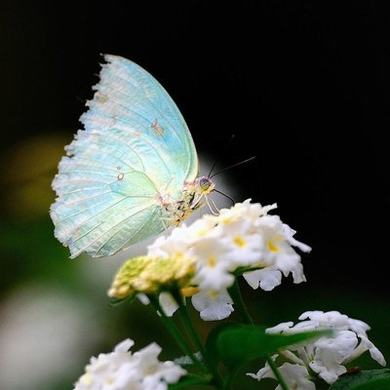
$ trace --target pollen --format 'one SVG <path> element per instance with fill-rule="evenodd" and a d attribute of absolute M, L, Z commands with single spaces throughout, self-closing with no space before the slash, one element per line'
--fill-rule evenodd
<path fill-rule="evenodd" d="M 273 253 L 277 253 L 279 251 L 279 247 L 271 240 L 270 239 L 267 243 L 267 247 L 269 251 Z"/>
<path fill-rule="evenodd" d="M 182 296 L 186 297 L 190 297 L 194 295 L 199 292 L 199 288 L 191 286 L 187 287 L 185 287 L 180 290 Z"/>
<path fill-rule="evenodd" d="M 231 225 L 234 221 L 235 219 L 233 217 L 229 216 L 229 217 L 226 216 L 221 218 L 221 223 L 224 225 Z"/>
<path fill-rule="evenodd" d="M 185 254 L 181 251 L 177 251 L 173 253 L 172 257 L 175 259 L 184 258 Z"/>
<path fill-rule="evenodd" d="M 247 243 L 246 242 L 242 236 L 236 236 L 233 240 L 234 244 L 241 248 L 245 247 Z"/>
<path fill-rule="evenodd" d="M 212 290 L 208 292 L 209 297 L 212 299 L 216 299 L 218 297 L 219 293 L 216 291 Z"/>
<path fill-rule="evenodd" d="M 217 262 L 217 260 L 215 256 L 210 256 L 207 261 L 207 265 L 212 268 L 214 268 L 216 266 Z"/>
<path fill-rule="evenodd" d="M 203 229 L 199 229 L 199 230 L 195 232 L 195 235 L 198 237 L 202 237 L 206 236 L 209 232 L 209 230 L 204 228 Z"/>

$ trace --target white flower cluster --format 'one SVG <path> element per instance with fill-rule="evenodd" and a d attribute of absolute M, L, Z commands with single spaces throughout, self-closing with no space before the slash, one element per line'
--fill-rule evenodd
<path fill-rule="evenodd" d="M 294 326 L 293 322 L 282 323 L 272 328 L 267 329 L 267 333 L 278 334 L 291 334 L 304 331 L 309 331 L 321 329 L 332 329 L 335 333 L 331 336 L 326 336 L 304 345 L 292 346 L 285 350 L 280 351 L 280 355 L 288 362 L 281 365 L 279 369 L 290 388 L 295 388 L 303 390 L 315 390 L 315 385 L 312 381 L 311 374 L 317 375 L 329 384 L 335 383 L 339 376 L 347 372 L 345 365 L 358 357 L 366 351 L 370 353 L 371 357 L 384 367 L 386 363 L 382 354 L 368 338 L 366 333 L 371 327 L 360 320 L 352 319 L 336 311 L 325 312 L 319 311 L 309 311 L 304 313 L 299 317 L 301 321 Z M 255 374 L 247 374 L 258 380 L 265 378 L 274 378 L 273 374 L 268 364 Z M 278 385 L 277 390 L 282 389 Z M 276 359 L 278 354 L 272 358 Z"/>
<path fill-rule="evenodd" d="M 85 374 L 81 376 L 75 385 L 74 390 L 164 390 L 168 388 L 168 384 L 176 383 L 180 377 L 186 374 L 185 370 L 171 361 L 160 362 L 158 359 L 161 349 L 156 343 L 152 343 L 144 348 L 132 354 L 129 350 L 134 344 L 133 340 L 127 339 L 117 345 L 112 353 L 105 354 L 101 354 L 97 357 L 92 357 L 85 370 Z"/>
<path fill-rule="evenodd" d="M 295 231 L 281 221 L 280 217 L 276 215 L 267 215 L 269 211 L 276 208 L 276 204 L 263 207 L 259 204 L 247 200 L 242 203 L 236 203 L 231 209 L 222 209 L 217 216 L 206 215 L 189 226 L 184 224 L 173 230 L 169 236 L 159 238 L 148 248 L 148 256 L 163 258 L 174 258 L 185 255 L 196 261 L 196 271 L 191 283 L 200 290 L 192 298 L 193 305 L 201 313 L 201 317 L 205 320 L 218 320 L 228 317 L 233 310 L 232 302 L 227 290 L 234 282 L 234 272 L 240 269 L 251 269 L 243 275 L 248 284 L 255 289 L 259 287 L 264 290 L 271 290 L 281 283 L 282 275 L 287 276 L 291 273 L 295 284 L 305 281 L 301 259 L 292 246 L 294 246 L 305 252 L 310 251 L 310 247 L 298 241 L 294 237 Z"/>

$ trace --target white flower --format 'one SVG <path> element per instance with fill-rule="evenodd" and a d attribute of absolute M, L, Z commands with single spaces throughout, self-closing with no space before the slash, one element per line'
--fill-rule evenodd
<path fill-rule="evenodd" d="M 244 273 L 243 276 L 247 282 L 253 289 L 257 289 L 259 287 L 265 291 L 270 291 L 277 286 L 281 284 L 282 274 L 276 267 L 266 267 L 266 268 L 249 272 Z"/>
<path fill-rule="evenodd" d="M 190 250 L 190 239 L 187 226 L 183 223 L 180 227 L 173 229 L 170 235 L 166 236 L 161 236 L 156 239 L 153 244 L 148 247 L 148 251 L 147 256 L 154 258 L 166 258 L 175 257 L 179 254 L 186 253 Z"/>
<path fill-rule="evenodd" d="M 270 210 L 277 208 L 276 204 L 266 206 L 262 206 L 258 203 L 251 203 L 251 199 L 248 199 L 241 203 L 235 203 L 234 206 L 229 209 L 221 209 L 219 215 L 215 216 L 206 216 L 204 217 L 216 224 L 223 225 L 230 228 L 234 229 L 236 223 L 242 223 L 242 216 L 246 217 L 245 219 L 248 224 L 248 229 L 252 229 L 260 217 L 267 215 Z"/>
<path fill-rule="evenodd" d="M 216 224 L 215 223 L 212 219 L 208 218 L 208 215 L 204 215 L 202 218 L 198 219 L 188 226 L 186 231 L 187 239 L 191 242 L 195 242 L 200 238 L 208 236 L 215 234 L 215 230 L 214 228 Z"/>
<path fill-rule="evenodd" d="M 112 353 L 104 354 L 99 354 L 98 358 L 92 357 L 89 365 L 86 366 L 85 373 L 80 378 L 73 389 L 77 390 L 162 390 L 167 389 L 169 383 L 176 383 L 186 372 L 184 369 L 170 361 L 160 362 L 158 359 L 161 349 L 155 342 L 133 354 L 128 350 L 133 346 L 134 342 L 130 339 L 126 339 L 117 345 Z"/>
<path fill-rule="evenodd" d="M 309 247 L 293 238 L 295 231 L 283 223 L 277 215 L 268 215 L 269 211 L 276 208 L 276 204 L 263 207 L 258 203 L 251 203 L 249 199 L 241 203 L 237 203 L 229 209 L 221 209 L 219 215 L 205 215 L 189 226 L 183 225 L 173 230 L 169 236 L 158 238 L 148 249 L 148 256 L 159 258 L 174 259 L 181 256 L 194 261 L 196 270 L 189 284 L 199 289 L 199 294 L 193 300 L 195 306 L 203 312 L 202 318 L 224 318 L 233 311 L 232 303 L 226 299 L 227 289 L 233 285 L 236 276 L 234 274 L 237 270 L 254 269 L 243 274 L 244 278 L 253 289 L 260 288 L 267 291 L 271 290 L 281 283 L 282 277 L 291 274 L 295 283 L 300 283 L 306 280 L 304 275 L 300 255 L 293 249 L 293 245 L 303 251 L 310 251 Z M 210 314 L 210 310 L 217 314 Z M 210 297 L 219 297 L 211 300 Z"/>
<path fill-rule="evenodd" d="M 231 264 L 225 260 L 229 253 L 229 247 L 221 240 L 215 240 L 214 237 L 206 237 L 198 240 L 193 246 L 193 254 L 197 261 L 197 270 L 193 280 L 200 290 L 211 291 L 218 291 L 226 288 L 232 285 L 234 281 L 234 277 L 231 272 L 232 270 Z"/>
<path fill-rule="evenodd" d="M 292 246 L 296 246 L 301 250 L 307 252 L 311 250 L 308 246 L 298 241 L 293 238 L 295 231 L 281 221 L 279 217 L 275 215 L 266 215 L 256 221 L 256 227 L 261 238 L 262 250 L 262 258 L 259 266 L 263 266 L 262 270 L 251 271 L 244 274 L 244 277 L 250 286 L 255 289 L 259 287 L 267 291 L 271 290 L 281 283 L 282 273 L 286 278 L 291 272 L 294 283 L 300 283 L 306 281 L 304 274 L 300 256 L 295 251 Z"/>
<path fill-rule="evenodd" d="M 359 320 L 352 319 L 336 311 L 325 312 L 319 311 L 309 311 L 302 314 L 299 318 L 301 321 L 294 326 L 293 322 L 288 322 L 282 323 L 272 328 L 267 329 L 267 333 L 278 334 L 291 334 L 304 331 L 309 331 L 323 329 L 332 329 L 335 333 L 330 336 L 325 336 L 304 345 L 292 346 L 285 350 L 280 351 L 280 355 L 296 365 L 304 367 L 307 372 L 312 371 L 329 384 L 334 383 L 340 375 L 344 374 L 347 370 L 345 365 L 358 357 L 366 351 L 369 351 L 371 357 L 383 366 L 386 365 L 385 359 L 381 353 L 368 338 L 366 333 L 370 328 L 367 324 Z M 260 380 L 259 373 L 264 377 L 263 373 L 268 372 L 265 367 L 263 372 L 261 369 L 257 375 Z M 289 374 L 286 373 L 287 381 Z M 304 372 L 300 371 L 304 377 Z M 297 368 L 295 373 L 298 373 Z"/>
<path fill-rule="evenodd" d="M 306 368 L 297 364 L 285 363 L 278 368 L 286 383 L 290 389 L 305 390 L 315 390 L 316 388 L 314 383 L 310 380 L 310 376 Z M 268 363 L 264 367 L 259 370 L 256 374 L 250 373 L 246 374 L 249 376 L 260 381 L 261 379 L 266 378 L 271 378 L 276 379 Z M 282 386 L 278 385 L 275 390 L 282 390 Z"/>
<path fill-rule="evenodd" d="M 161 308 L 164 312 L 165 315 L 169 317 L 173 316 L 173 315 L 179 307 L 177 302 L 170 292 L 161 292 L 159 295 L 159 303 Z"/>
<path fill-rule="evenodd" d="M 178 304 L 172 294 L 164 291 L 159 294 L 159 304 L 165 315 L 169 317 L 173 316 L 173 315 L 177 310 L 179 308 Z M 140 302 L 144 305 L 148 305 L 150 304 L 150 300 L 146 294 L 137 294 L 137 297 Z M 157 314 L 161 315 L 161 312 Z"/>
<path fill-rule="evenodd" d="M 261 235 L 254 233 L 250 233 L 237 232 L 231 235 L 226 234 L 222 231 L 221 245 L 223 243 L 229 251 L 223 260 L 223 261 L 229 264 L 229 269 L 234 270 L 239 267 L 258 266 L 261 261 L 262 255 L 262 242 Z"/>
<path fill-rule="evenodd" d="M 175 383 L 179 380 L 181 376 L 185 375 L 186 371 L 171 361 L 160 362 L 157 358 L 161 351 L 161 348 L 155 343 L 148 344 L 148 346 L 133 354 L 132 358 L 137 362 L 139 379 L 142 383 L 142 389 L 148 390 L 161 389 L 167 389 L 167 384 L 171 383 Z"/>
<path fill-rule="evenodd" d="M 195 309 L 199 311 L 202 319 L 206 321 L 221 320 L 228 317 L 234 310 L 232 304 L 234 303 L 226 290 L 222 290 L 218 292 L 202 291 L 192 296 L 192 303 Z"/>
<path fill-rule="evenodd" d="M 222 243 L 229 246 L 228 254 L 223 259 L 229 263 L 229 271 L 242 267 L 252 266 L 260 269 L 244 273 L 244 277 L 253 289 L 260 287 L 265 290 L 271 290 L 281 283 L 282 274 L 287 277 L 291 273 L 293 277 L 294 283 L 300 283 L 306 280 L 304 275 L 300 257 L 293 248 L 294 246 L 305 252 L 309 252 L 312 248 L 296 240 L 293 236 L 296 232 L 287 225 L 282 223 L 278 215 L 268 215 L 269 211 L 276 208 L 276 204 L 263 207 L 259 204 L 252 204 L 248 199 L 242 203 L 237 203 L 230 209 L 221 210 L 219 216 L 207 216 L 208 220 L 213 221 L 216 225 L 215 229 L 221 231 Z"/>

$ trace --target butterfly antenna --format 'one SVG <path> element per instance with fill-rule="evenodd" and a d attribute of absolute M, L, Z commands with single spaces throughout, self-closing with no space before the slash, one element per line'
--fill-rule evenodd
<path fill-rule="evenodd" d="M 214 161 L 209 172 L 209 173 L 207 177 L 211 177 L 213 171 L 216 165 L 219 160 L 218 156 Z M 224 149 L 227 150 L 228 150 L 233 141 L 235 137 L 235 134 L 231 134 L 230 138 L 227 144 Z"/>
<path fill-rule="evenodd" d="M 232 203 L 233 204 L 235 204 L 235 202 L 233 198 L 221 191 L 216 189 L 212 190 L 224 196 L 229 199 Z"/>
<path fill-rule="evenodd" d="M 215 158 L 213 163 L 209 172 L 208 176 L 209 178 L 212 173 L 214 169 L 217 162 L 218 162 L 218 158 L 219 157 Z"/>
<path fill-rule="evenodd" d="M 215 172 L 212 176 L 208 176 L 211 178 L 218 175 L 223 172 L 225 171 L 236 167 L 254 160 L 255 158 L 256 160 L 256 156 L 253 156 L 247 159 L 234 164 L 224 168 L 216 173 Z"/>

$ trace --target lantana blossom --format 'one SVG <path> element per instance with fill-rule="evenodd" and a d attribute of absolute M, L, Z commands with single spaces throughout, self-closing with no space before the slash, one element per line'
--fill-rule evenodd
<path fill-rule="evenodd" d="M 193 288 L 192 304 L 201 312 L 201 318 L 209 320 L 220 320 L 229 316 L 233 310 L 232 301 L 227 290 L 234 284 L 236 276 L 241 274 L 250 286 L 255 289 L 260 288 L 267 291 L 271 290 L 281 283 L 282 277 L 291 274 L 295 283 L 300 283 L 306 280 L 304 275 L 300 256 L 292 247 L 296 247 L 305 252 L 310 251 L 310 247 L 294 239 L 295 231 L 281 221 L 280 216 L 267 214 L 276 208 L 276 204 L 262 207 L 259 203 L 252 203 L 249 199 L 241 203 L 237 203 L 229 209 L 222 209 L 218 215 L 206 215 L 189 225 L 183 224 L 173 230 L 169 235 L 159 237 L 150 245 L 146 256 L 129 260 L 118 273 L 109 292 L 110 296 L 120 298 L 130 294 L 134 295 L 141 293 L 149 294 L 167 291 L 175 285 L 181 289 Z M 174 312 L 172 304 L 165 311 L 170 314 Z M 160 302 L 168 302 L 165 296 Z M 169 264 L 173 266 L 169 272 Z"/>
<path fill-rule="evenodd" d="M 311 379 L 310 375 L 306 367 L 296 364 L 287 363 L 283 363 L 278 369 L 281 374 L 289 388 L 293 389 L 306 390 L 316 390 L 315 384 Z M 266 365 L 255 374 L 249 373 L 247 375 L 255 379 L 259 380 L 267 378 L 271 378 L 276 379 L 274 374 L 271 368 L 267 362 Z M 282 386 L 278 385 L 274 390 L 282 390 Z"/>
<path fill-rule="evenodd" d="M 228 290 L 219 291 L 214 296 L 212 292 L 202 291 L 192 296 L 192 303 L 195 309 L 200 312 L 200 316 L 203 320 L 208 321 L 217 320 L 221 320 L 228 317 L 234 310 L 233 305 L 233 301 L 227 291 Z"/>
<path fill-rule="evenodd" d="M 74 390 L 166 390 L 169 384 L 175 383 L 187 372 L 183 368 L 171 361 L 160 362 L 158 359 L 161 349 L 156 343 L 152 343 L 133 354 L 129 350 L 135 343 L 130 339 L 126 339 L 118 344 L 111 353 L 105 354 L 101 353 L 98 357 L 92 357 L 89 364 L 85 367 L 85 372 L 79 379 L 75 385 Z"/>
<path fill-rule="evenodd" d="M 203 313 L 202 318 L 210 320 L 226 318 L 233 310 L 231 300 L 226 290 L 233 285 L 236 276 L 235 271 L 242 269 L 250 270 L 243 275 L 248 284 L 255 289 L 259 287 L 264 290 L 271 290 L 281 283 L 282 275 L 287 276 L 291 273 L 296 284 L 305 281 L 300 255 L 292 248 L 294 246 L 307 253 L 311 248 L 293 238 L 295 231 L 283 223 L 277 215 L 269 215 L 268 212 L 276 208 L 276 204 L 262 207 L 259 203 L 251 203 L 250 199 L 241 203 L 237 203 L 229 209 L 222 209 L 218 215 L 205 215 L 189 226 L 183 224 L 172 231 L 170 235 L 158 238 L 148 249 L 148 256 L 172 258 L 183 252 L 195 261 L 196 269 L 191 282 L 200 290 L 192 299 L 194 306 Z"/>
<path fill-rule="evenodd" d="M 371 329 L 365 322 L 351 318 L 336 311 L 325 312 L 321 311 L 309 311 L 302 314 L 299 318 L 300 322 L 296 324 L 289 322 L 282 323 L 272 328 L 267 329 L 267 333 L 274 334 L 293 334 L 299 332 L 323 329 L 333 329 L 333 335 L 324 336 L 312 342 L 289 347 L 279 352 L 283 359 L 289 361 L 278 368 L 284 375 L 287 383 L 301 383 L 300 388 L 310 390 L 315 388 L 310 383 L 310 372 L 317 375 L 329 384 L 335 383 L 339 376 L 347 372 L 346 365 L 357 358 L 366 351 L 382 366 L 386 365 L 383 355 L 367 337 L 367 331 Z M 270 368 L 267 364 L 255 374 L 247 373 L 252 377 L 259 380 L 269 377 L 274 377 Z"/>

